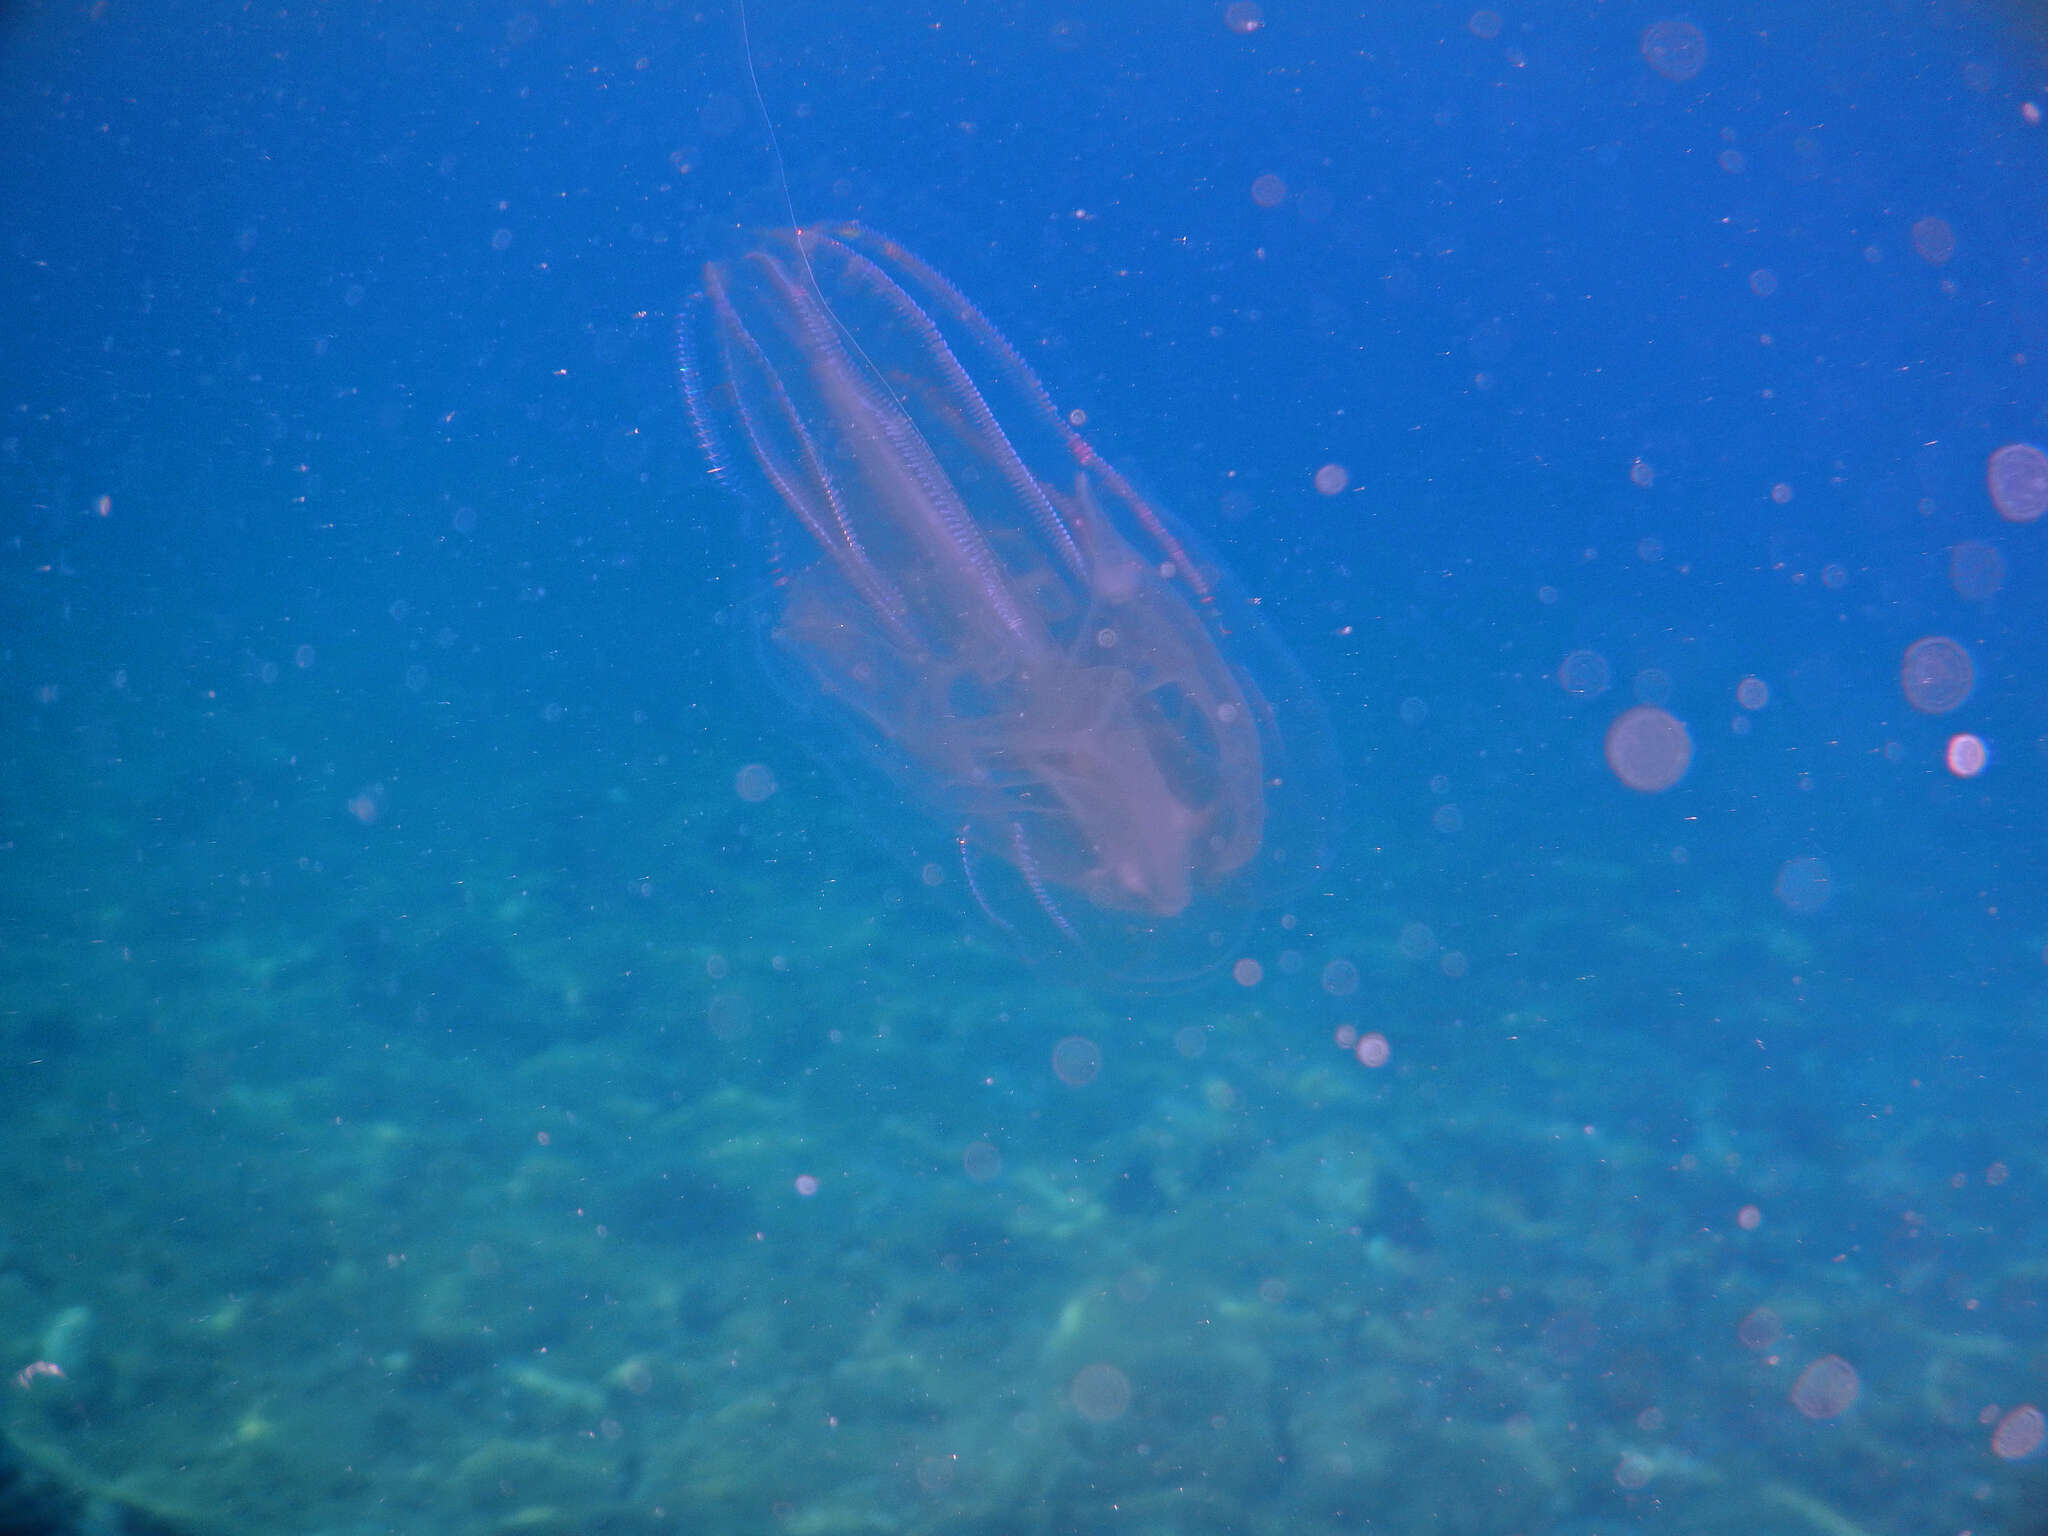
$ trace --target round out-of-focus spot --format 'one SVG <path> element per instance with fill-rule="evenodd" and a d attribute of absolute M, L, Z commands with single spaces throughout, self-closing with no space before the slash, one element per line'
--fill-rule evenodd
<path fill-rule="evenodd" d="M 1335 496 L 1344 491 L 1348 484 L 1348 471 L 1343 465 L 1332 462 L 1320 466 L 1315 472 L 1313 478 L 1314 487 L 1319 494 L 1326 496 Z"/>
<path fill-rule="evenodd" d="M 1439 834 L 1454 835 L 1462 831 L 1464 826 L 1463 812 L 1454 804 L 1445 804 L 1436 808 L 1431 817 L 1431 825 Z"/>
<path fill-rule="evenodd" d="M 1742 151 L 1731 147 L 1722 149 L 1716 156 L 1716 164 L 1727 174 L 1742 174 L 1746 169 L 1746 157 Z"/>
<path fill-rule="evenodd" d="M 1092 1082 L 1100 1071 L 1102 1059 L 1099 1047 L 1092 1041 L 1080 1036 L 1068 1036 L 1055 1043 L 1051 1056 L 1051 1065 L 1055 1076 L 1068 1087 L 1080 1087 Z"/>
<path fill-rule="evenodd" d="M 1654 484 L 1655 476 L 1654 466 L 1639 457 L 1631 461 L 1628 474 L 1631 483 L 1640 488 L 1649 488 Z"/>
<path fill-rule="evenodd" d="M 1737 1210 L 1736 1223 L 1739 1229 L 1746 1232 L 1758 1230 L 1762 1222 L 1762 1213 L 1759 1207 L 1754 1204 L 1746 1204 Z"/>
<path fill-rule="evenodd" d="M 1229 30 L 1242 35 L 1247 35 L 1260 29 L 1263 25 L 1263 14 L 1261 6 L 1251 0 L 1234 0 L 1224 10 L 1224 21 Z"/>
<path fill-rule="evenodd" d="M 2040 1409 L 2029 1403 L 2010 1409 L 1997 1422 L 1989 1441 L 1991 1452 L 2002 1460 L 2017 1461 L 2034 1455 L 2048 1439 L 2048 1420 Z"/>
<path fill-rule="evenodd" d="M 1767 683 L 1753 675 L 1744 677 L 1737 685 L 1736 698 L 1738 705 L 1745 710 L 1752 711 L 1762 710 L 1768 703 L 1770 691 Z"/>
<path fill-rule="evenodd" d="M 1838 591 L 1847 585 L 1849 578 L 1846 568 L 1837 562 L 1829 562 L 1821 568 L 1821 583 L 1827 590 Z"/>
<path fill-rule="evenodd" d="M 774 771 L 763 763 L 748 763 L 736 772 L 734 783 L 735 791 L 741 800 L 750 803 L 760 803 L 774 794 L 778 786 Z"/>
<path fill-rule="evenodd" d="M 1958 778 L 1973 778 L 1981 774 L 1988 764 L 1988 747 L 1981 738 L 1971 733 L 1959 733 L 1948 740 L 1944 755 L 1944 761 L 1949 771 Z"/>
<path fill-rule="evenodd" d="M 1182 1058 L 1192 1060 L 1200 1057 L 1206 1052 L 1207 1030 L 1200 1024 L 1185 1024 L 1175 1031 L 1173 1038 L 1175 1050 Z"/>
<path fill-rule="evenodd" d="M 1563 690 L 1577 697 L 1593 697 L 1605 691 L 1611 682 L 1611 671 L 1605 658 L 1595 651 L 1580 648 L 1567 654 L 1558 667 L 1557 678 Z"/>
<path fill-rule="evenodd" d="M 1648 1484 L 1655 1472 L 1655 1465 L 1649 1457 L 1642 1452 L 1632 1450 L 1622 1453 L 1613 1471 L 1613 1477 L 1616 1484 L 1625 1489 L 1632 1490 L 1640 1489 Z"/>
<path fill-rule="evenodd" d="M 1410 727 L 1418 726 L 1428 718 L 1429 707 L 1425 700 L 1414 697 L 1403 698 L 1398 707 L 1398 715 L 1403 724 Z"/>
<path fill-rule="evenodd" d="M 807 1173 L 798 1175 L 793 1182 L 793 1188 L 800 1197 L 808 1199 L 816 1195 L 820 1188 L 820 1182 L 816 1176 Z"/>
<path fill-rule="evenodd" d="M 2032 522 L 2048 511 L 2048 453 L 2030 443 L 2011 443 L 1996 449 L 1987 460 L 1987 487 L 1992 501 L 2000 516 L 2011 522 L 2022 523 Z"/>
<path fill-rule="evenodd" d="M 1814 1360 L 1802 1370 L 1789 1394 L 1789 1402 L 1805 1417 L 1815 1420 L 1832 1419 L 1847 1411 L 1860 1394 L 1860 1377 L 1852 1365 L 1840 1356 L 1829 1353 Z"/>
<path fill-rule="evenodd" d="M 1390 1043 L 1385 1035 L 1377 1031 L 1371 1031 L 1360 1035 L 1354 1048 L 1355 1058 L 1365 1067 L 1375 1069 L 1385 1066 L 1390 1058 L 1391 1052 Z"/>
<path fill-rule="evenodd" d="M 1231 970 L 1233 980 L 1242 987 L 1250 988 L 1257 985 L 1263 980 L 1264 968 L 1259 961 L 1250 957 L 1242 957 L 1233 963 Z"/>
<path fill-rule="evenodd" d="M 1645 28 L 1639 40 L 1640 52 L 1646 63 L 1657 73 L 1674 81 L 1687 81 L 1698 75 L 1706 62 L 1706 41 L 1699 27 L 1690 22 L 1676 19 L 1659 20 Z"/>
<path fill-rule="evenodd" d="M 1748 279 L 1748 285 L 1753 295 L 1762 298 L 1770 297 L 1778 290 L 1779 278 L 1773 269 L 1761 268 L 1752 271 Z"/>
<path fill-rule="evenodd" d="M 1996 546 L 1981 540 L 1962 540 L 1951 548 L 1949 562 L 1949 581 L 1956 593 L 1967 601 L 1985 602 L 2003 586 L 2006 562 Z"/>
<path fill-rule="evenodd" d="M 1002 1166 L 1001 1154 L 993 1144 L 985 1140 L 977 1140 L 968 1144 L 962 1151 L 962 1167 L 967 1177 L 975 1183 L 987 1183 L 999 1176 Z"/>
<path fill-rule="evenodd" d="M 1255 204 L 1263 209 L 1276 207 L 1285 200 L 1287 192 L 1286 184 L 1282 178 L 1272 173 L 1266 173 L 1255 178 L 1251 185 L 1250 194 Z"/>
<path fill-rule="evenodd" d="M 1344 957 L 1330 960 L 1323 968 L 1321 974 L 1321 986 L 1326 993 L 1336 997 L 1347 996 L 1356 991 L 1359 984 L 1360 974 L 1355 963 Z"/>
<path fill-rule="evenodd" d="M 1760 1353 L 1771 1349 L 1783 1335 L 1783 1324 L 1778 1314 L 1772 1308 L 1759 1306 L 1747 1313 L 1737 1325 L 1737 1338 L 1742 1347 Z"/>
<path fill-rule="evenodd" d="M 1073 1377 L 1069 1389 L 1069 1399 L 1077 1411 L 1092 1422 L 1105 1423 L 1118 1419 L 1128 1410 L 1132 1395 L 1130 1383 L 1122 1371 L 1108 1363 L 1095 1363 L 1084 1367 Z"/>
<path fill-rule="evenodd" d="M 1350 1051 L 1356 1044 L 1359 1032 L 1356 1026 L 1350 1023 L 1338 1025 L 1333 1032 L 1333 1041 L 1339 1049 Z"/>
<path fill-rule="evenodd" d="M 1930 714 L 1948 713 L 1959 707 L 1968 697 L 1974 684 L 1974 670 L 1969 655 L 1957 641 L 1940 635 L 1918 639 L 1905 650 L 1901 666 L 1901 686 L 1908 703 L 1919 712 Z"/>
<path fill-rule="evenodd" d="M 1779 869 L 1773 884 L 1773 895 L 1787 910 L 1797 915 L 1809 915 L 1823 909 L 1832 898 L 1832 873 L 1825 861 L 1815 856 L 1800 856 L 1785 860 Z"/>
<path fill-rule="evenodd" d="M 1769 492 L 1770 498 L 1775 504 L 1782 505 L 1788 504 L 1793 500 L 1795 492 L 1793 488 L 1789 483 L 1779 482 L 1772 485 Z"/>
<path fill-rule="evenodd" d="M 1689 731 L 1681 721 L 1661 708 L 1640 704 L 1624 712 L 1611 723 L 1604 738 L 1604 755 L 1611 770 L 1625 786 L 1643 793 L 1663 792 L 1677 784 L 1689 769 L 1693 748 Z"/>
<path fill-rule="evenodd" d="M 1499 12 L 1488 10 L 1477 10 L 1468 18 L 1467 29 L 1474 36 L 1484 40 L 1491 40 L 1498 37 L 1503 25 L 1503 19 Z"/>
<path fill-rule="evenodd" d="M 1639 670 L 1633 681 L 1633 693 L 1638 703 L 1661 706 L 1669 701 L 1673 688 L 1673 682 L 1669 674 L 1661 668 L 1650 667 Z"/>
<path fill-rule="evenodd" d="M 1942 265 L 1953 257 L 1956 247 L 1956 238 L 1950 225 L 1942 218 L 1930 216 L 1915 221 L 1910 230 L 1912 244 L 1917 254 L 1931 265 Z"/>
<path fill-rule="evenodd" d="M 1438 946 L 1436 935 L 1428 925 L 1418 922 L 1410 922 L 1402 926 L 1397 942 L 1401 953 L 1407 958 L 1418 961 L 1426 959 L 1435 954 Z"/>

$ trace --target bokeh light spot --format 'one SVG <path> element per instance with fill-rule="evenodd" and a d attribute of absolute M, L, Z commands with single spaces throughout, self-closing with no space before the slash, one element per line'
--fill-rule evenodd
<path fill-rule="evenodd" d="M 1847 1411 L 1855 1402 L 1860 1392 L 1860 1378 L 1852 1365 L 1840 1356 L 1829 1354 L 1813 1360 L 1801 1372 L 1789 1394 L 1789 1402 L 1805 1417 L 1815 1420 L 1832 1419 Z"/>
<path fill-rule="evenodd" d="M 1385 1066 L 1390 1058 L 1391 1052 L 1390 1043 L 1385 1035 L 1375 1030 L 1360 1035 L 1354 1048 L 1355 1058 L 1365 1067 L 1375 1069 Z"/>
<path fill-rule="evenodd" d="M 1783 1335 L 1783 1324 L 1778 1314 L 1770 1308 L 1760 1306 L 1747 1313 L 1737 1325 L 1737 1338 L 1742 1347 L 1760 1353 L 1771 1349 Z"/>
<path fill-rule="evenodd" d="M 1685 20 L 1667 19 L 1650 24 L 1641 35 L 1639 45 L 1642 57 L 1653 70 L 1668 79 L 1682 82 L 1693 78 L 1701 71 L 1706 60 L 1706 41 L 1699 27 Z"/>
<path fill-rule="evenodd" d="M 1624 712 L 1611 723 L 1605 735 L 1604 754 L 1611 771 L 1625 786 L 1643 793 L 1656 793 L 1670 789 L 1684 777 L 1692 760 L 1693 742 L 1685 725 L 1667 711 L 1652 705 L 1639 705 Z"/>
<path fill-rule="evenodd" d="M 1990 1448 L 1995 1456 L 2008 1461 L 2020 1460 L 2034 1455 L 2048 1438 L 2048 1421 L 2038 1407 L 2027 1404 L 2013 1408 L 1999 1419 L 1990 1438 Z"/>
<path fill-rule="evenodd" d="M 1327 963 L 1321 973 L 1321 987 L 1327 994 L 1336 997 L 1347 996 L 1356 991 L 1359 984 L 1360 974 L 1354 962 L 1344 958 L 1336 958 Z"/>
<path fill-rule="evenodd" d="M 1825 861 L 1815 856 L 1800 856 L 1785 860 L 1779 868 L 1773 886 L 1773 895 L 1789 911 L 1797 915 L 1809 915 L 1823 909 L 1832 898 L 1832 873 Z"/>
<path fill-rule="evenodd" d="M 1051 1056 L 1051 1065 L 1055 1076 L 1068 1087 L 1080 1087 L 1092 1082 L 1100 1071 L 1102 1060 L 1099 1047 L 1092 1041 L 1080 1036 L 1068 1036 L 1055 1043 Z"/>
<path fill-rule="evenodd" d="M 1569 652 L 1558 667 L 1557 678 L 1563 690 L 1577 697 L 1593 697 L 1605 691 L 1610 684 L 1611 672 L 1606 659 L 1594 650 L 1583 649 Z"/>
<path fill-rule="evenodd" d="M 1911 240 L 1916 253 L 1931 265 L 1942 265 L 1953 257 L 1956 247 L 1956 238 L 1950 225 L 1943 218 L 1929 216 L 1917 220 L 1911 227 Z"/>
<path fill-rule="evenodd" d="M 969 1143 L 962 1151 L 962 1166 L 967 1178 L 976 1183 L 987 1183 L 999 1176 L 1002 1166 L 1002 1159 L 999 1150 L 991 1143 L 985 1140 L 977 1140 Z"/>
<path fill-rule="evenodd" d="M 1313 478 L 1314 487 L 1319 494 L 1332 497 L 1339 494 L 1348 486 L 1348 471 L 1343 465 L 1332 462 L 1324 464 L 1315 471 Z"/>
<path fill-rule="evenodd" d="M 1973 778 L 1981 774 L 1988 764 L 1988 749 L 1982 738 L 1970 733 L 1959 733 L 1948 740 L 1943 759 L 1949 771 L 1958 778 Z"/>
<path fill-rule="evenodd" d="M 1968 697 L 1974 684 L 1974 670 L 1969 655 L 1959 643 L 1947 637 L 1933 636 L 1917 640 L 1905 650 L 1901 666 L 1901 686 L 1908 703 L 1916 710 L 1928 714 L 1944 714 L 1958 708 Z"/>
<path fill-rule="evenodd" d="M 2048 511 L 2048 453 L 2030 443 L 2012 443 L 1998 448 L 1988 458 L 1986 475 L 1989 494 L 1998 514 L 2008 521 L 2019 523 L 2033 522 Z"/>
<path fill-rule="evenodd" d="M 1106 1362 L 1084 1366 L 1073 1378 L 1069 1390 L 1069 1398 L 1076 1410 L 1091 1422 L 1104 1423 L 1119 1419 L 1128 1409 L 1132 1394 L 1130 1383 L 1122 1371 Z"/>
<path fill-rule="evenodd" d="M 1754 676 L 1746 676 L 1737 684 L 1736 697 L 1739 706 L 1745 710 L 1754 711 L 1763 709 L 1769 702 L 1769 687 L 1763 680 Z"/>

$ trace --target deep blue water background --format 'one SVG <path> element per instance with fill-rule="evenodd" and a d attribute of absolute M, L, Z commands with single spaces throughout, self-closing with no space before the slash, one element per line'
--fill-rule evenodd
<path fill-rule="evenodd" d="M 1012 335 L 1109 454 L 1220 549 L 1326 694 L 1351 800 L 1333 878 L 1248 942 L 1267 979 L 1163 1001 L 1074 997 L 1004 961 L 858 822 L 891 818 L 806 757 L 730 635 L 765 574 L 703 472 L 675 391 L 672 327 L 703 254 L 734 222 L 787 217 L 731 13 L 682 5 L 240 8 L 22 5 L 0 20 L 0 706 L 10 1091 L 46 1109 L 167 1082 L 198 1138 L 225 1094 L 301 1091 L 345 1060 L 336 1115 L 431 1124 L 443 1099 L 488 1127 L 503 1075 L 570 1040 L 671 1059 L 679 1082 L 757 1091 L 853 1168 L 880 1103 L 948 1149 L 983 1135 L 1051 1167 L 1177 1119 L 1157 1078 L 1114 1080 L 1118 1037 L 1160 1047 L 1191 1020 L 1236 1018 L 1235 1072 L 1332 1070 L 1335 1025 L 1384 1029 L 1402 1076 L 1359 1088 L 1411 1200 L 1498 1181 L 1566 1230 L 1593 1232 L 1640 1202 L 1683 1231 L 1721 1233 L 1749 1199 L 1791 1246 L 1745 1262 L 1780 1279 L 1852 1253 L 1867 1309 L 1927 1297 L 1921 1327 L 2002 1338 L 2001 1366 L 1936 1434 L 1904 1411 L 1813 1485 L 1879 1531 L 1892 1504 L 1868 1469 L 1890 1460 L 1926 1528 L 2040 1530 L 2038 1467 L 1988 1457 L 1978 1411 L 2048 1397 L 2041 1320 L 2048 693 L 2038 679 L 2048 527 L 2001 522 L 1983 486 L 1993 448 L 2048 437 L 2048 126 L 2048 27 L 2019 6 L 1509 6 L 1494 37 L 1467 7 L 1267 3 L 1258 30 L 1232 31 L 1218 6 L 760 5 L 752 59 L 798 217 L 863 219 L 918 249 Z M 1421 1090 L 1452 1123 L 1600 1128 L 1658 1163 L 1735 1146 L 1778 1170 L 1675 1194 L 1648 1171 L 1593 1198 L 1566 1176 L 1433 1147 Z M 68 1297 L 38 1235 L 56 1210 L 151 1205 L 110 1176 L 87 1194 L 24 1194 L 11 1216 L 16 1347 L 31 1356 Z M 1646 672 L 1697 748 L 1677 789 L 1638 796 L 1607 772 L 1600 737 Z M 1956 713 L 1922 716 L 1900 694 L 1900 653 L 1925 634 L 1964 644 L 1977 685 Z M 1646 1354 L 1678 1379 L 1734 1325 L 1645 1288 Z M 741 1027 L 660 968 L 687 950 L 686 975 L 832 973 L 829 988 L 748 995 Z M 1085 1113 L 1045 1073 L 1046 1047 L 1079 1016 L 1112 1065 Z M 904 1054 L 842 1070 L 818 1041 L 883 998 Z M 1644 27 L 1680 13 L 1705 35 L 1705 67 L 1675 82 L 1645 61 Z M 1803 1457 L 1726 1404 L 1685 1454 Z M 54 1166 L 107 1130 L 87 1111 L 18 1141 L 20 1167 Z M 1949 550 L 1969 538 L 2003 554 L 2003 590 L 1971 602 L 1950 585 Z M 445 1064 L 409 1106 L 364 1064 L 397 1042 Z M 1788 913 L 1772 884 L 1788 858 L 1824 860 L 1829 900 Z M 1873 1395 L 1925 1365 L 1904 1335 L 1856 1355 Z M 819 1265 L 879 1210 L 918 1231 L 914 1180 L 812 1245 Z M 1574 700 L 1555 674 L 1581 648 L 1608 659 L 1613 688 Z M 270 1141 L 223 1131 L 221 1160 L 264 1184 Z M 1245 1132 L 1286 1147 L 1293 1113 L 1277 1090 Z M 255 992 L 296 967 L 311 975 L 286 1021 Z M 1943 768 L 1957 730 L 1990 744 L 1978 779 Z M 1911 231 L 1930 216 L 1953 229 L 1953 256 L 1924 259 Z M 730 793 L 753 761 L 783 785 L 758 808 Z M 980 1122 L 959 1101 L 1001 1077 L 1015 1096 Z M 1772 693 L 1738 735 L 1735 684 L 1754 674 Z M 1316 985 L 1333 958 L 1366 973 L 1356 995 Z M 69 1455 L 105 1458 L 90 1423 L 68 1424 Z"/>

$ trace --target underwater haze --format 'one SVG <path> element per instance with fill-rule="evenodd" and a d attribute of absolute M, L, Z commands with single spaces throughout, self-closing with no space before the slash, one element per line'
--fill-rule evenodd
<path fill-rule="evenodd" d="M 2045 1536 L 2048 1464 L 2048 21 L 2020 3 L 1545 4 L 939 0 L 350 4 L 30 0 L 0 12 L 0 1518 L 7 1532 L 1292 1536 Z"/>

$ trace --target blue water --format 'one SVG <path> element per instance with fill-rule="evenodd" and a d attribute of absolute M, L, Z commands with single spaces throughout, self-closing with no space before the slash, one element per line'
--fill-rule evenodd
<path fill-rule="evenodd" d="M 2040 1533 L 2048 1459 L 2028 1445 L 2048 1395 L 2041 1019 L 2048 1000 L 2048 696 L 2038 682 L 2048 524 L 2002 518 L 1986 486 L 1995 449 L 2048 442 L 2048 29 L 2023 6 L 1580 8 L 761 5 L 750 18 L 757 103 L 734 15 L 715 5 L 242 8 L 17 6 L 0 23 L 0 1286 L 0 1456 L 40 1490 L 22 1529 L 110 1528 L 142 1516 L 182 1531 L 1709 1532 Z M 753 671 L 747 616 L 775 575 L 704 468 L 677 392 L 673 329 L 705 259 L 790 214 L 888 230 L 949 276 L 1007 333 L 1106 455 L 1217 550 L 1320 690 L 1345 766 L 1346 814 L 1330 865 L 1193 987 L 1133 993 L 1020 959 L 940 866 L 950 838 L 845 766 Z M 1631 707 L 1690 748 L 1670 788 L 1630 789 L 1604 746 Z M 1972 685 L 1941 713 L 1908 702 L 1902 657 L 1926 637 L 1960 646 Z"/>

